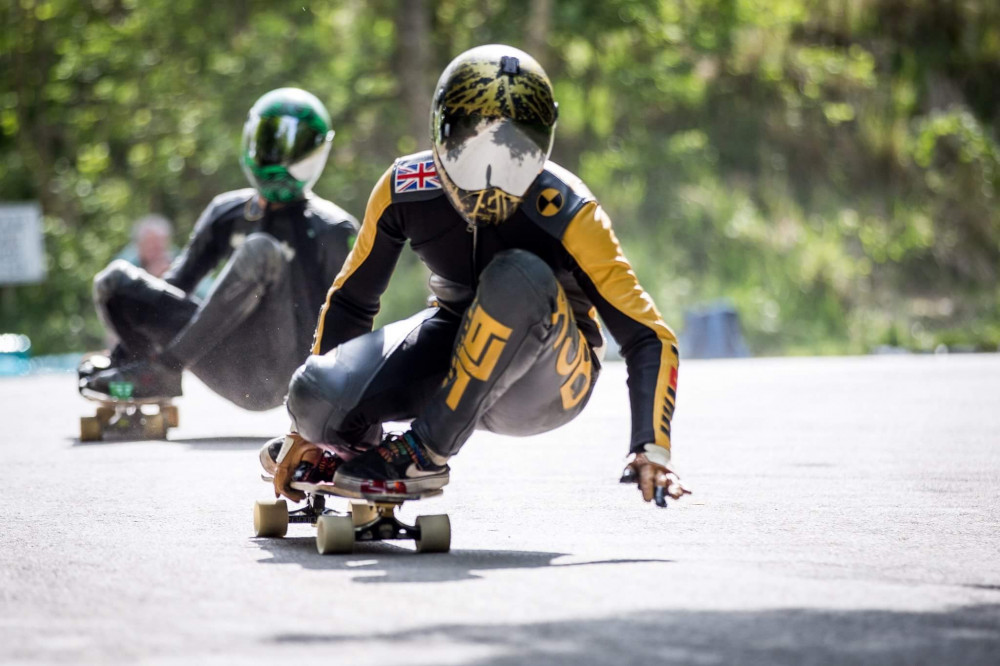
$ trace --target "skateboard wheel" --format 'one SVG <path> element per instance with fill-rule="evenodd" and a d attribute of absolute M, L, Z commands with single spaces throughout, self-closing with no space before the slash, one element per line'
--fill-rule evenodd
<path fill-rule="evenodd" d="M 279 538 L 286 536 L 289 518 L 286 501 L 282 499 L 274 500 L 260 500 L 255 503 L 254 510 L 254 532 L 256 537 Z"/>
<path fill-rule="evenodd" d="M 179 414 L 178 407 L 174 405 L 165 405 L 161 407 L 161 413 L 165 420 L 167 428 L 175 428 L 179 427 Z"/>
<path fill-rule="evenodd" d="M 441 553 L 450 551 L 450 541 L 451 537 L 450 520 L 446 514 L 418 516 L 416 520 L 416 526 L 420 531 L 420 536 L 416 541 L 417 552 L 436 552 Z"/>
<path fill-rule="evenodd" d="M 353 523 L 354 526 L 363 525 L 376 519 L 378 515 L 378 511 L 376 507 L 368 502 L 358 501 L 352 501 L 350 504 L 350 510 Z"/>
<path fill-rule="evenodd" d="M 353 519 L 349 516 L 322 515 L 318 518 L 316 539 L 317 549 L 320 554 L 348 554 L 353 551 L 354 543 L 354 526 Z"/>
<path fill-rule="evenodd" d="M 97 408 L 96 413 L 96 418 L 103 424 L 107 424 L 114 417 L 115 413 L 115 409 L 111 407 L 102 406 Z"/>
<path fill-rule="evenodd" d="M 143 421 L 143 436 L 150 439 L 165 439 L 167 432 L 167 424 L 162 414 L 155 414 L 151 415 L 145 415 Z"/>
<path fill-rule="evenodd" d="M 81 417 L 80 422 L 80 441 L 97 441 L 102 439 L 102 423 L 98 415 L 94 417 Z"/>

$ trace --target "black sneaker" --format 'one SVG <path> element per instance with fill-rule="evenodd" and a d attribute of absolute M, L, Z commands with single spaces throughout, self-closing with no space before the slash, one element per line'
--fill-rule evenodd
<path fill-rule="evenodd" d="M 81 360 L 78 366 L 78 378 L 84 379 L 104 370 L 108 369 L 111 365 L 110 356 L 110 352 L 105 351 L 87 354 Z"/>
<path fill-rule="evenodd" d="M 85 354 L 78 365 L 78 376 L 81 380 L 113 367 L 119 367 L 133 360 L 137 360 L 119 343 L 110 351 L 106 350 Z"/>
<path fill-rule="evenodd" d="M 159 366 L 147 361 L 135 361 L 118 367 L 113 367 L 96 373 L 80 380 L 80 390 L 85 396 L 98 399 L 115 400 L 126 402 L 150 402 L 182 396 L 181 381 L 182 373 Z"/>
<path fill-rule="evenodd" d="M 364 494 L 421 494 L 440 489 L 449 482 L 450 468 L 446 465 L 438 465 L 432 462 L 425 448 L 412 432 L 402 434 L 394 433 L 386 436 L 380 444 L 337 468 L 334 484 L 348 491 Z"/>

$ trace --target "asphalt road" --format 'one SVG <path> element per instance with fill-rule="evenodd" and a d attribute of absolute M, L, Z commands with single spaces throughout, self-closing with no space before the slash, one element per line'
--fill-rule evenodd
<path fill-rule="evenodd" d="M 591 405 L 573 424 L 551 434 L 518 440 L 478 433 L 453 462 L 452 482 L 443 497 L 406 506 L 404 514 L 449 512 L 454 536 L 451 554 L 420 555 L 407 546 L 364 544 L 351 556 L 319 556 L 310 526 L 293 525 L 283 541 L 252 537 L 252 501 L 270 494 L 259 478 L 256 448 L 287 425 L 281 410 L 254 415 L 229 405 L 187 376 L 180 425 L 165 441 L 79 444 L 76 420 L 93 408 L 76 394 L 69 374 L 0 380 L 0 655 L 1 663 L 199 663 L 478 664 L 981 664 L 1000 664 L 1000 355 L 685 362 L 681 369 L 674 456 L 696 494 L 664 511 L 641 503 L 636 491 L 617 484 L 627 440 L 628 416 L 624 366 L 608 365 Z"/>

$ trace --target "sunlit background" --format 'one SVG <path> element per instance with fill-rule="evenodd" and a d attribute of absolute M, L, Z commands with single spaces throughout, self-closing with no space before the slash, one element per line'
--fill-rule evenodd
<path fill-rule="evenodd" d="M 173 220 L 178 248 L 213 195 L 247 185 L 237 163 L 241 125 L 252 102 L 269 89 L 292 85 L 312 91 L 328 106 L 337 132 L 330 161 L 315 190 L 361 218 L 370 189 L 396 156 L 427 148 L 429 101 L 437 76 L 454 55 L 477 44 L 502 41 L 534 54 L 553 79 L 561 111 L 553 159 L 581 176 L 611 215 L 627 255 L 668 322 L 680 331 L 699 307 L 734 308 L 750 354 L 865 353 L 881 349 L 996 350 L 1000 337 L 1000 210 L 996 204 L 1000 182 L 1000 4 L 993 0 L 494 0 L 394 0 L 276 3 L 259 0 L 9 0 L 0 6 L 0 202 L 40 202 L 48 275 L 38 284 L 0 286 L 0 334 L 27 335 L 37 356 L 103 347 L 103 333 L 90 300 L 91 278 L 129 243 L 133 221 L 153 211 Z M 382 322 L 409 314 L 425 301 L 421 266 L 406 254 L 379 316 Z"/>

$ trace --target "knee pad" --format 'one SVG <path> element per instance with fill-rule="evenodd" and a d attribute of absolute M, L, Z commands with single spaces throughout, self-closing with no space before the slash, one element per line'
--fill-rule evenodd
<path fill-rule="evenodd" d="M 233 269 L 242 277 L 268 283 L 275 281 L 284 269 L 286 264 L 284 248 L 273 236 L 260 232 L 249 234 L 231 258 Z"/>
<path fill-rule="evenodd" d="M 128 285 L 139 279 L 139 269 L 124 259 L 118 259 L 113 261 L 103 270 L 96 275 L 93 282 L 93 296 L 95 303 L 101 304 L 106 303 L 116 294 Z"/>
<path fill-rule="evenodd" d="M 559 293 L 559 286 L 552 269 L 541 259 L 531 252 L 515 249 L 498 253 L 481 274 L 477 298 L 487 312 L 495 312 L 499 317 L 501 312 L 508 313 L 508 318 L 524 316 L 529 324 L 548 317 L 554 309 Z"/>

